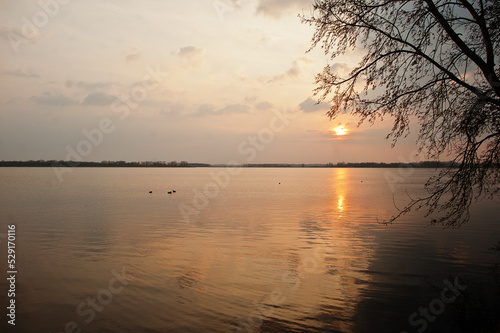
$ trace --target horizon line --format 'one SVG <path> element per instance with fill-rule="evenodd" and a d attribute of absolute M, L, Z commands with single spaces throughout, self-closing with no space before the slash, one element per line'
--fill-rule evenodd
<path fill-rule="evenodd" d="M 164 161 L 126 161 L 122 160 L 116 161 L 94 161 L 48 160 L 9 160 L 11 161 L 0 160 L 0 167 L 295 167 L 364 167 L 368 168 L 373 167 L 395 167 L 408 166 L 426 168 L 436 168 L 453 166 L 458 164 L 452 161 L 434 161 L 430 160 L 414 162 L 339 162 L 335 163 L 331 162 L 323 163 L 252 163 L 238 164 L 216 163 L 189 162 L 185 161 L 172 161 L 168 162 Z"/>

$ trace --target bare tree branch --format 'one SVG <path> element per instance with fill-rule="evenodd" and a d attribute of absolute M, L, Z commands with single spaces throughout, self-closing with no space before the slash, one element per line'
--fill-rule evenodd
<path fill-rule="evenodd" d="M 364 55 L 355 68 L 345 77 L 341 77 L 328 66 L 316 76 L 315 93 L 332 104 L 327 114 L 332 119 L 344 111 L 360 117 L 360 123 L 366 120 L 373 122 L 386 116 L 393 117 L 393 128 L 387 137 L 393 137 L 393 146 L 399 137 L 409 133 L 410 119 L 419 118 L 419 148 L 438 160 L 443 153 L 454 155 L 454 167 L 444 171 L 427 182 L 428 196 L 412 200 L 410 204 L 399 212 L 390 222 L 411 210 L 426 207 L 429 214 L 438 213 L 443 215 L 436 221 L 448 226 L 456 226 L 468 220 L 470 203 L 481 195 L 493 196 L 499 192 L 500 168 L 500 70 L 497 66 L 500 48 L 500 2 L 493 0 L 400 0 L 380 2 L 376 0 L 315 0 L 312 17 L 302 17 L 303 22 L 315 26 L 311 49 L 320 45 L 333 59 L 355 48 L 363 50 Z"/>

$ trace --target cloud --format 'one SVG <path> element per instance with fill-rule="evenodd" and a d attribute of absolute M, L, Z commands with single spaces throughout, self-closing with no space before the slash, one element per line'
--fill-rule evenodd
<path fill-rule="evenodd" d="M 108 105 L 112 103 L 117 97 L 108 94 L 97 92 L 89 93 L 84 99 L 81 103 L 70 98 L 64 96 L 60 94 L 53 94 L 49 92 L 45 92 L 39 96 L 32 96 L 30 99 L 31 101 L 39 104 L 57 106 L 65 106 L 78 104 L 85 105 L 95 105 L 99 106 Z"/>
<path fill-rule="evenodd" d="M 261 102 L 255 105 L 256 109 L 259 110 L 264 111 L 262 110 L 267 110 L 273 107 L 274 106 L 270 103 L 266 101 L 262 102 Z"/>
<path fill-rule="evenodd" d="M 197 48 L 193 46 L 187 46 L 179 49 L 175 54 L 181 59 L 179 66 L 182 68 L 186 69 L 201 68 L 205 63 L 204 57 L 205 49 Z"/>
<path fill-rule="evenodd" d="M 329 72 L 332 74 L 340 76 L 344 76 L 348 74 L 352 68 L 352 67 L 345 63 L 335 63 L 329 66 Z"/>
<path fill-rule="evenodd" d="M 247 96 L 244 98 L 244 102 L 247 103 L 253 103 L 257 101 L 258 99 L 258 97 L 254 95 L 250 95 L 252 96 Z"/>
<path fill-rule="evenodd" d="M 213 105 L 209 104 L 203 104 L 199 106 L 198 109 L 197 115 L 202 116 L 213 114 L 215 110 L 215 108 Z"/>
<path fill-rule="evenodd" d="M 103 89 L 111 87 L 113 84 L 110 82 L 88 82 L 80 81 L 75 84 L 80 88 L 91 91 L 97 89 Z M 71 86 L 71 84 L 68 85 Z"/>
<path fill-rule="evenodd" d="M 274 76 L 271 80 L 267 81 L 270 83 L 274 83 L 282 81 L 288 79 L 294 79 L 300 77 L 302 73 L 301 66 L 301 64 L 309 64 L 313 62 L 311 59 L 305 57 L 301 57 L 293 61 L 292 66 L 284 73 Z"/>
<path fill-rule="evenodd" d="M 299 105 L 300 109 L 304 112 L 306 113 L 310 113 L 320 111 L 325 111 L 329 110 L 330 106 L 329 104 L 325 103 L 322 102 L 318 103 L 310 97 L 309 97 Z"/>
<path fill-rule="evenodd" d="M 56 95 L 53 95 L 49 92 L 45 92 L 40 96 L 34 96 L 30 97 L 31 101 L 39 104 L 57 106 L 65 106 L 77 104 L 77 102 L 72 99 L 71 99 L 60 94 Z"/>
<path fill-rule="evenodd" d="M 188 46 L 180 48 L 179 52 L 177 53 L 179 57 L 191 59 L 191 58 L 203 55 L 205 51 L 204 49 L 193 47 L 195 46 Z"/>
<path fill-rule="evenodd" d="M 239 113 L 239 114 L 248 112 L 249 108 L 247 105 L 237 104 L 232 104 L 216 111 L 217 114 L 232 114 Z"/>
<path fill-rule="evenodd" d="M 132 62 L 137 61 L 141 58 L 141 52 L 135 52 L 137 53 L 132 53 L 127 55 L 126 58 L 126 62 L 128 63 Z"/>
<path fill-rule="evenodd" d="M 98 106 L 108 105 L 115 101 L 117 97 L 112 95 L 107 94 L 98 92 L 94 92 L 89 94 L 88 95 L 83 101 L 82 104 L 85 105 L 100 105 Z"/>
<path fill-rule="evenodd" d="M 179 103 L 168 103 L 162 107 L 160 111 L 161 116 L 162 115 L 169 116 L 176 116 L 181 114 L 184 109 L 184 105 Z"/>
<path fill-rule="evenodd" d="M 278 19 L 284 16 L 288 15 L 293 12 L 297 13 L 299 11 L 303 9 L 308 8 L 312 5 L 313 0 L 259 0 L 256 12 L 259 15 L 267 16 L 273 18 Z"/>
<path fill-rule="evenodd" d="M 216 108 L 212 105 L 208 104 L 204 104 L 199 106 L 198 111 L 196 114 L 198 116 L 224 115 L 231 114 L 241 114 L 248 113 L 249 107 L 246 105 L 238 104 L 234 104 L 228 105 L 220 109 L 216 110 Z"/>
<path fill-rule="evenodd" d="M 40 77 L 38 74 L 34 73 L 32 69 L 30 68 L 28 68 L 25 70 L 18 69 L 14 70 L 7 70 L 2 72 L 2 74 L 7 75 L 23 77 L 30 78 L 36 78 Z"/>
<path fill-rule="evenodd" d="M 344 141 L 348 139 L 349 139 L 350 141 L 352 136 L 350 131 L 345 135 L 338 135 L 333 131 L 310 130 L 308 130 L 301 136 L 305 139 L 307 139 L 317 141 L 333 141 L 331 140 L 340 141 Z"/>

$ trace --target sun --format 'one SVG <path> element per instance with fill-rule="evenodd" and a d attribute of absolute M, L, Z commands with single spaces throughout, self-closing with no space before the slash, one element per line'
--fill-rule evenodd
<path fill-rule="evenodd" d="M 342 126 L 339 126 L 333 129 L 333 130 L 337 136 L 342 136 L 347 134 L 347 129 Z"/>

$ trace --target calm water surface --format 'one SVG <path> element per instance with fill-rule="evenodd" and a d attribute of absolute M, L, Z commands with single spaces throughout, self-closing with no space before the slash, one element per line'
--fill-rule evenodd
<path fill-rule="evenodd" d="M 16 224 L 17 279 L 16 284 L 16 328 L 8 327 L 4 319 L 0 327 L 17 332 L 221 332 L 418 332 L 494 332 L 500 316 L 499 270 L 500 252 L 491 250 L 500 240 L 499 201 L 478 202 L 472 209 L 472 220 L 460 229 L 431 228 L 422 213 L 411 214 L 391 225 L 380 224 L 408 202 L 407 192 L 416 197 L 423 194 L 423 183 L 436 171 L 419 169 L 391 184 L 387 183 L 388 173 L 398 176 L 398 169 L 243 169 L 240 174 L 229 176 L 224 168 L 77 168 L 60 183 L 51 168 L 0 168 L 0 259 L 6 263 L 6 225 Z M 465 289 L 457 290 L 458 296 L 446 304 L 439 300 L 448 280 L 454 283 L 455 276 Z M 435 307 L 427 318 L 417 314 L 410 323 L 411 314 L 431 305 Z M 8 287 L 4 279 L 0 284 L 0 294 L 5 295 Z"/>

